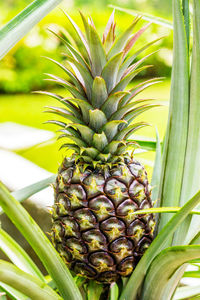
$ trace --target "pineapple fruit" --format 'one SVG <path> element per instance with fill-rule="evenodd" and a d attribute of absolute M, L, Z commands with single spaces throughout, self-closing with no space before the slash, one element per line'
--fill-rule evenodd
<path fill-rule="evenodd" d="M 61 146 L 73 150 L 73 155 L 69 158 L 65 158 L 60 167 L 54 188 L 55 192 L 55 203 L 52 210 L 53 225 L 51 234 L 53 243 L 57 250 L 68 265 L 75 273 L 98 282 L 107 283 L 115 282 L 121 276 L 127 276 L 131 274 L 140 258 L 153 239 L 154 218 L 152 214 L 135 215 L 135 211 L 152 207 L 151 193 L 145 169 L 133 156 L 127 148 L 138 146 L 128 139 L 135 131 L 148 124 L 142 122 L 134 123 L 134 119 L 140 114 L 157 105 L 148 102 L 147 99 L 135 100 L 135 96 L 147 87 L 157 82 L 156 78 L 148 80 L 127 91 L 124 91 L 130 81 L 140 72 L 150 66 L 139 66 L 149 55 L 140 60 L 135 62 L 137 56 L 156 41 L 145 45 L 135 53 L 129 53 L 139 36 L 148 28 L 149 23 L 133 34 L 134 29 L 141 17 L 136 17 L 128 29 L 116 38 L 115 33 L 114 11 L 107 24 L 102 40 L 98 34 L 91 18 L 87 19 L 81 12 L 81 16 L 85 30 L 85 35 L 71 18 L 67 15 L 79 39 L 79 47 L 76 48 L 65 39 L 55 33 L 65 45 L 67 50 L 66 57 L 68 65 L 66 66 L 54 61 L 58 65 L 64 70 L 69 77 L 69 81 L 49 74 L 50 79 L 65 87 L 73 96 L 67 98 L 51 93 L 45 92 L 61 102 L 66 107 L 49 107 L 48 111 L 63 117 L 67 121 L 50 120 L 49 122 L 61 126 L 60 137 L 67 141 Z"/>

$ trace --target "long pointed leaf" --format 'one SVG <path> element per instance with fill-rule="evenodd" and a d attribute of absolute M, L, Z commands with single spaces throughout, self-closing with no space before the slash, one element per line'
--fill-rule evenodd
<path fill-rule="evenodd" d="M 123 53 L 124 52 L 119 52 L 121 53 L 118 53 L 109 60 L 104 67 L 102 71 L 102 77 L 103 77 L 105 81 L 107 86 L 108 94 L 110 93 L 110 92 L 115 86 L 117 78 L 118 70 L 122 59 Z"/>
<path fill-rule="evenodd" d="M 92 87 L 92 104 L 94 108 L 100 108 L 104 103 L 108 96 L 107 88 L 106 87 L 106 83 L 104 79 L 102 77 L 98 76 L 94 79 Z"/>
<path fill-rule="evenodd" d="M 179 0 L 173 0 L 174 28 L 174 51 L 172 75 L 172 80 L 169 113 L 167 131 L 165 139 L 163 158 L 163 162 L 159 197 L 162 206 L 178 206 L 181 192 L 182 182 L 184 167 L 185 156 L 188 128 L 189 93 L 189 64 L 187 44 L 186 34 L 182 12 L 181 4 Z M 159 230 L 165 225 L 171 216 L 166 214 L 161 216 L 160 221 Z"/>
<path fill-rule="evenodd" d="M 42 0 L 35 0 L 21 12 L 3 27 L 0 31 L 0 59 L 2 59 L 5 54 L 26 34 L 30 31 L 31 28 L 35 25 L 46 15 L 62 1 L 60 0 L 48 0 L 50 1 Z"/>
<path fill-rule="evenodd" d="M 55 181 L 56 177 L 56 175 L 53 175 L 47 178 L 37 182 L 12 193 L 12 195 L 17 201 L 21 202 L 26 199 L 33 195 L 34 194 L 46 188 Z"/>
<path fill-rule="evenodd" d="M 107 56 L 109 60 L 110 58 L 123 50 L 126 44 L 126 43 L 130 37 L 131 34 L 134 28 L 138 22 L 141 18 L 142 17 L 136 17 L 130 26 L 116 39 Z"/>
<path fill-rule="evenodd" d="M 0 248 L 11 261 L 19 268 L 23 271 L 37 277 L 38 278 L 44 282 L 45 282 L 44 276 L 42 274 L 38 268 L 35 264 L 27 254 L 3 229 L 0 229 Z"/>
<path fill-rule="evenodd" d="M 8 300 L 7 296 L 11 299 L 14 300 L 27 300 L 27 296 L 26 296 L 20 292 L 8 285 L 2 282 L 0 284 L 0 290 L 4 291 L 6 295 L 5 298 L 5 299 L 1 295 L 1 300 Z"/>
<path fill-rule="evenodd" d="M 178 227 L 195 207 L 199 204 L 200 200 L 200 190 L 196 195 L 185 204 L 176 215 L 171 218 L 170 220 L 163 228 L 156 237 L 139 262 L 129 280 L 120 297 L 120 300 L 127 300 L 131 299 L 135 300 L 140 287 L 143 281 L 147 271 L 151 263 L 155 257 L 159 252 L 165 248 L 168 243 L 168 241 L 172 235 Z M 134 289 L 132 288 L 134 284 Z"/>
<path fill-rule="evenodd" d="M 164 250 L 155 258 L 150 267 L 146 276 L 142 292 L 141 300 L 150 300 L 161 299 L 170 300 L 173 294 L 175 287 L 167 295 L 165 292 L 166 287 L 169 280 L 177 269 L 185 263 L 193 259 L 199 258 L 200 249 L 200 245 L 195 245 L 191 246 L 176 246 L 168 248 Z M 158 283 L 159 280 L 159 285 Z"/>
<path fill-rule="evenodd" d="M 108 6 L 117 10 L 122 11 L 131 15 L 135 16 L 142 15 L 142 17 L 144 20 L 151 21 L 153 23 L 166 27 L 170 29 L 173 29 L 173 24 L 169 20 L 165 19 L 155 16 L 139 11 L 131 9 L 123 8 L 114 5 L 110 5 Z"/>
<path fill-rule="evenodd" d="M 199 190 L 200 186 L 200 179 L 199 175 L 200 165 L 200 125 L 199 121 L 200 111 L 200 87 L 199 83 L 200 79 L 200 16 L 200 0 L 193 0 L 194 6 L 194 19 L 193 17 L 194 23 L 193 27 L 194 29 L 193 40 L 192 61 L 191 70 L 190 93 L 189 125 L 188 134 L 186 155 L 183 181 L 181 194 L 180 205 L 181 206 L 193 195 Z M 186 221 L 182 225 L 175 235 L 173 242 L 175 244 L 181 244 L 190 243 L 190 242 L 198 232 L 198 230 L 200 227 L 200 222 L 199 218 L 193 217 L 191 223 L 191 217 L 188 217 Z M 190 224 L 190 229 L 188 228 Z"/>
<path fill-rule="evenodd" d="M 152 200 L 153 202 L 157 200 L 158 198 L 159 189 L 159 185 L 161 173 L 162 158 L 161 149 L 161 145 L 159 135 L 157 128 L 156 129 L 156 155 L 155 159 L 153 172 L 152 176 L 151 185 L 153 187 L 152 194 Z"/>
<path fill-rule="evenodd" d="M 0 182 L 0 204 L 4 211 L 23 235 L 35 251 L 41 260 L 48 271 L 50 275 L 56 284 L 63 298 L 75 300 L 81 300 L 82 298 L 78 289 L 75 284 L 71 275 L 64 262 L 54 248 L 48 239 L 39 227 L 27 212 L 22 206 L 8 191 Z"/>
<path fill-rule="evenodd" d="M 46 284 L 42 281 L 35 277 L 21 270 L 12 264 L 4 261 L 0 259 L 0 281 L 7 284 L 16 289 L 30 298 L 34 300 L 35 299 L 41 300 L 45 299 L 54 300 L 59 300 L 63 299 Z"/>

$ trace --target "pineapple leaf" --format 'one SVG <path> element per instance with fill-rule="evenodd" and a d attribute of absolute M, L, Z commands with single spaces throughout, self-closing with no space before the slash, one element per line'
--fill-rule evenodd
<path fill-rule="evenodd" d="M 79 10 L 80 16 L 81 16 L 84 27 L 87 40 L 87 43 L 89 43 L 90 35 L 89 20 L 88 22 L 84 14 L 80 11 Z M 90 52 L 89 46 L 88 44 L 89 54 Z M 90 62 L 91 64 L 91 59 Z"/>
<path fill-rule="evenodd" d="M 154 202 L 158 199 L 159 189 L 159 185 L 161 173 L 162 157 L 161 149 L 161 145 L 159 135 L 157 128 L 156 129 L 156 154 L 153 171 L 151 183 L 151 187 L 152 185 L 154 187 L 152 191 L 152 201 Z"/>
<path fill-rule="evenodd" d="M 69 62 L 77 69 L 81 76 L 84 82 L 85 87 L 87 96 L 88 96 L 89 100 L 91 100 L 92 87 L 93 79 L 89 71 L 82 66 L 79 62 L 74 59 L 74 58 L 67 55 L 66 56 Z"/>
<path fill-rule="evenodd" d="M 200 287 L 199 285 L 197 286 L 185 286 L 177 288 L 177 289 L 174 295 L 173 300 L 190 299 L 197 300 L 199 299 L 194 296 L 199 296 L 200 294 Z M 193 298 L 194 297 L 196 298 Z"/>
<path fill-rule="evenodd" d="M 65 138 L 72 140 L 76 145 L 77 143 L 77 146 L 82 147 L 87 147 L 88 145 L 87 146 L 86 141 L 85 143 L 81 137 L 81 139 L 76 137 L 76 136 L 69 134 L 66 133 L 61 135 L 58 137 L 58 139 Z"/>
<path fill-rule="evenodd" d="M 1 291 L 3 295 L 4 291 L 6 295 L 4 296 L 0 294 L 1 296 L 1 300 L 7 300 L 7 297 L 10 297 L 10 299 L 17 300 L 27 300 L 27 296 L 26 296 L 17 290 L 2 282 L 0 284 L 0 293 Z"/>
<path fill-rule="evenodd" d="M 115 10 L 113 10 L 112 14 L 111 14 L 106 26 L 103 34 L 103 38 L 102 41 L 104 45 L 106 41 L 106 40 L 108 37 L 109 33 L 112 28 L 114 24 L 114 18 Z"/>
<path fill-rule="evenodd" d="M 82 138 L 84 141 L 90 145 L 92 144 L 93 136 L 95 132 L 92 129 L 85 125 L 73 123 L 74 124 L 69 124 L 79 130 Z"/>
<path fill-rule="evenodd" d="M 166 246 L 168 241 L 172 235 L 193 209 L 199 204 L 200 200 L 200 190 L 195 196 L 190 199 L 170 220 L 158 234 L 150 246 L 145 252 L 143 256 L 137 265 L 129 280 L 122 293 L 119 300 L 130 299 L 135 299 L 139 289 L 144 279 L 145 275 L 151 264 L 156 255 L 160 253 Z M 134 282 L 134 289 L 132 288 Z M 143 272 L 140 271 L 143 270 Z"/>
<path fill-rule="evenodd" d="M 98 132 L 101 127 L 102 129 L 102 127 L 105 123 L 106 125 L 107 119 L 105 115 L 101 110 L 96 109 L 94 110 L 89 110 L 89 127 L 90 127 L 96 132 Z"/>
<path fill-rule="evenodd" d="M 102 71 L 102 76 L 104 79 L 105 80 L 108 92 L 108 94 L 109 94 L 111 90 L 115 87 L 117 78 L 118 70 L 122 59 L 123 53 L 124 52 L 119 52 L 121 53 L 118 53 L 109 60 L 104 67 Z"/>
<path fill-rule="evenodd" d="M 119 36 L 115 41 L 113 45 L 109 51 L 107 57 L 109 59 L 115 55 L 123 50 L 134 28 L 138 22 L 141 18 L 140 16 L 139 16 L 135 18 L 133 22 L 128 28 L 128 29 Z"/>
<path fill-rule="evenodd" d="M 113 23 L 111 26 L 105 41 L 103 41 L 104 45 L 104 48 L 106 52 L 106 54 L 108 53 L 111 47 L 112 46 L 115 39 L 115 31 L 116 23 Z"/>
<path fill-rule="evenodd" d="M 57 107 L 48 106 L 49 110 L 44 111 L 48 113 L 53 113 L 65 118 L 75 123 L 78 123 L 83 124 L 85 123 L 71 114 L 73 113 L 71 113 L 67 110 L 63 108 Z"/>
<path fill-rule="evenodd" d="M 46 95 L 50 96 L 54 98 L 66 106 L 73 114 L 73 115 L 79 119 L 82 119 L 82 117 L 80 113 L 78 108 L 67 100 L 67 99 L 61 96 L 51 92 L 43 91 L 34 91 L 33 93 L 43 94 Z M 83 99 L 82 101 L 84 101 Z"/>
<path fill-rule="evenodd" d="M 130 142 L 128 141 L 132 142 L 136 142 L 142 149 L 149 151 L 156 151 L 156 141 L 152 139 L 147 138 L 147 137 L 135 135 L 133 140 L 128 139 L 127 141 Z M 161 144 L 162 146 L 162 143 Z"/>
<path fill-rule="evenodd" d="M 157 50 L 145 56 L 141 59 L 136 62 L 136 63 L 131 65 L 130 67 L 126 69 L 124 73 L 122 75 L 121 79 L 122 79 L 129 74 L 134 70 L 136 70 L 136 68 L 142 64 L 145 60 L 157 52 L 159 51 Z"/>
<path fill-rule="evenodd" d="M 140 106 L 134 109 L 133 109 L 126 114 L 124 115 L 124 119 L 128 121 L 129 124 L 139 115 L 144 112 L 152 108 L 160 107 L 162 105 L 158 104 L 148 104 L 146 105 Z"/>
<path fill-rule="evenodd" d="M 54 281 L 62 297 L 68 299 L 77 300 L 81 300 L 82 297 L 78 289 L 75 284 L 72 276 L 65 264 L 56 251 L 51 243 L 39 227 L 32 218 L 18 201 L 14 198 L 12 196 L 6 188 L 0 182 L 0 204 L 2 208 L 6 214 L 8 216 L 30 244 L 37 254 L 43 263 L 45 267 Z M 10 279 L 13 283 L 14 278 L 16 279 L 12 270 L 18 270 L 18 269 L 10 264 L 11 263 L 1 262 L 1 276 L 0 281 L 5 282 L 5 272 L 7 272 L 9 267 L 11 272 Z M 22 280 L 21 275 L 18 280 L 17 284 L 26 285 L 26 289 L 32 286 L 36 279 L 36 278 L 26 273 L 25 272 L 25 277 L 30 279 L 30 284 Z M 43 299 L 48 299 L 49 295 L 43 295 Z M 51 295 L 56 293 L 52 290 Z M 37 282 L 41 282 L 38 278 Z M 20 269 L 19 272 L 20 272 L 24 273 Z M 43 283 L 42 285 L 43 288 L 45 291 Z M 37 288 L 33 289 L 37 291 Z M 36 299 L 40 299 L 37 296 Z"/>
<path fill-rule="evenodd" d="M 123 145 L 127 144 L 123 141 L 112 141 L 105 147 L 104 151 L 105 153 L 109 153 L 113 154 L 117 153 L 117 148 L 118 150 L 119 145 Z"/>
<path fill-rule="evenodd" d="M 54 8 L 62 1 L 60 0 L 53 0 L 49 1 L 43 0 L 35 0 L 22 11 L 4 26 L 0 31 L 0 61 L 6 54 L 23 36 L 30 31 L 33 26 L 35 25 Z"/>
<path fill-rule="evenodd" d="M 102 129 L 104 131 L 109 142 L 114 138 L 117 133 L 119 129 L 119 126 L 123 124 L 124 126 L 128 125 L 126 121 L 124 120 L 114 120 L 112 121 L 111 121 L 105 124 Z"/>
<path fill-rule="evenodd" d="M 92 104 L 94 108 L 100 108 L 103 104 L 107 98 L 108 96 L 106 85 L 106 84 L 103 78 L 101 77 L 95 77 L 94 82 L 93 80 L 92 91 Z"/>
<path fill-rule="evenodd" d="M 148 29 L 151 24 L 152 23 L 148 23 L 135 33 L 131 39 L 129 40 L 124 49 L 124 58 L 132 48 L 135 43 L 140 36 L 141 36 L 144 31 Z"/>
<path fill-rule="evenodd" d="M 165 37 L 162 37 L 158 38 L 148 43 L 144 46 L 142 47 L 136 52 L 132 55 L 126 59 L 120 67 L 119 69 L 117 81 L 121 81 L 120 80 L 123 74 L 128 67 L 135 59 L 138 55 L 139 55 L 144 51 L 157 42 L 164 38 Z"/>
<path fill-rule="evenodd" d="M 144 66 L 139 68 L 135 70 L 134 70 L 121 79 L 120 81 L 115 87 L 112 91 L 112 93 L 118 92 L 119 91 L 123 91 L 127 86 L 130 81 L 137 75 L 142 71 L 148 68 L 152 67 L 152 65 L 146 65 L 148 66 Z"/>
<path fill-rule="evenodd" d="M 56 120 L 49 120 L 44 123 L 47 124 L 45 123 L 49 124 L 52 124 L 57 125 L 63 128 L 64 128 L 68 125 L 66 123 Z"/>
<path fill-rule="evenodd" d="M 79 39 L 82 43 L 83 46 L 85 50 L 85 54 L 86 54 L 88 60 L 90 60 L 90 54 L 88 45 L 84 36 L 84 35 L 80 29 L 70 16 L 65 12 L 63 10 L 64 14 L 65 14 L 72 25 L 79 37 Z"/>
<path fill-rule="evenodd" d="M 85 91 L 84 93 L 83 87 L 76 76 L 62 64 L 51 58 L 47 57 L 42 56 L 52 62 L 61 68 L 69 77 L 73 83 L 77 88 L 82 95 L 85 96 Z"/>
<path fill-rule="evenodd" d="M 80 147 L 78 145 L 70 143 L 65 143 L 64 145 L 63 143 L 59 149 L 60 150 L 64 148 L 71 149 L 69 150 L 73 150 L 77 153 L 80 154 Z"/>
<path fill-rule="evenodd" d="M 155 84 L 162 82 L 161 79 L 163 78 L 154 78 L 145 81 L 139 84 L 130 90 L 129 89 L 129 94 L 124 95 L 124 96 L 120 101 L 118 107 L 119 108 L 120 108 L 126 104 L 127 104 L 136 96 L 147 88 Z"/>
<path fill-rule="evenodd" d="M 174 46 L 172 74 L 172 80 L 169 112 L 168 121 L 163 154 L 163 161 L 159 191 L 160 206 L 178 206 L 180 200 L 185 160 L 185 156 L 187 143 L 188 129 L 189 96 L 189 81 L 190 83 L 189 72 L 190 65 L 189 58 L 189 54 L 187 46 L 187 40 L 181 2 L 176 0 L 177 1 L 173 1 L 174 21 Z M 166 224 L 171 217 L 171 214 L 160 215 L 159 230 Z"/>
<path fill-rule="evenodd" d="M 70 44 L 67 42 L 66 41 L 65 45 L 67 48 L 69 52 L 74 58 L 75 59 L 89 72 L 91 72 L 89 65 L 87 63 L 80 53 Z M 63 53 L 64 56 L 67 56 L 65 55 L 67 54 Z"/>
<path fill-rule="evenodd" d="M 200 245 L 194 245 L 190 246 L 176 246 L 168 248 L 162 251 L 154 260 L 150 266 L 147 273 L 144 284 L 142 292 L 141 300 L 152 300 L 158 298 L 158 299 L 162 298 L 164 299 L 172 297 L 175 290 L 177 286 L 173 286 L 170 291 L 170 296 L 168 291 L 166 288 L 169 280 L 176 271 L 180 267 L 185 263 L 193 259 L 199 258 Z M 159 279 L 159 285 L 157 283 Z M 165 269 L 165 272 L 162 270 Z"/>
<path fill-rule="evenodd" d="M 23 271 L 32 275 L 38 278 L 42 281 L 45 282 L 45 278 L 44 277 L 38 268 L 32 260 L 28 255 L 23 249 L 23 248 L 18 245 L 12 237 L 7 234 L 4 230 L 0 228 L 0 248 L 9 259 L 19 268 Z"/>
<path fill-rule="evenodd" d="M 106 136 L 104 132 L 103 132 L 99 134 L 95 133 L 93 136 L 93 143 L 94 147 L 100 151 L 100 152 L 105 148 L 108 143 L 107 137 Z"/>
<path fill-rule="evenodd" d="M 135 16 L 142 15 L 142 17 L 144 20 L 151 21 L 151 22 L 168 28 L 173 29 L 173 25 L 172 22 L 166 19 L 162 18 L 139 11 L 131 9 L 123 8 L 114 5 L 110 5 L 108 6 L 114 9 L 118 9 L 116 10 L 122 11 L 128 14 Z"/>
<path fill-rule="evenodd" d="M 72 135 L 80 139 L 81 139 L 81 137 L 77 130 L 75 129 L 71 126 L 70 125 L 71 124 L 66 125 L 65 129 L 62 129 L 58 131 L 61 132 L 65 134 L 65 133 L 68 134 L 70 133 Z"/>
<path fill-rule="evenodd" d="M 190 197 L 199 189 L 200 185 L 199 177 L 200 161 L 200 126 L 199 122 L 200 106 L 200 87 L 199 83 L 200 77 L 200 55 L 199 51 L 200 43 L 200 5 L 199 1 L 194 0 L 193 35 L 192 61 L 191 68 L 190 91 L 189 123 L 188 128 L 187 146 L 185 158 L 183 181 L 180 200 L 179 201 L 179 205 L 182 206 L 187 200 Z M 200 223 L 199 218 L 193 217 L 188 217 L 187 219 L 177 231 L 173 240 L 173 244 L 188 243 L 194 238 L 198 231 L 200 227 Z"/>
<path fill-rule="evenodd" d="M 99 153 L 100 152 L 96 149 L 92 147 L 84 148 L 83 146 L 81 149 L 81 153 L 79 154 L 87 155 L 91 157 L 93 159 L 97 158 L 96 157 Z"/>
<path fill-rule="evenodd" d="M 12 196 L 18 201 L 21 202 L 26 199 L 33 195 L 34 194 L 46 188 L 55 181 L 56 177 L 56 175 L 53 175 L 49 177 L 40 181 L 23 188 L 19 190 L 12 192 Z"/>
<path fill-rule="evenodd" d="M 117 140 L 121 140 L 126 139 L 124 140 L 128 139 L 129 135 L 133 133 L 135 131 L 145 126 L 149 125 L 148 123 L 140 122 L 138 123 L 137 123 L 130 125 L 127 127 L 123 129 L 117 134 L 115 135 L 114 139 Z"/>
<path fill-rule="evenodd" d="M 0 261 L 0 281 L 12 287 L 28 297 L 28 298 L 42 300 L 42 299 L 57 300 L 61 300 L 62 298 L 50 287 L 45 283 L 36 277 L 25 272 L 21 270 L 12 264 L 8 262 L 1 260 Z"/>
<path fill-rule="evenodd" d="M 80 99 L 74 98 L 70 98 L 67 100 L 74 102 L 80 107 L 82 114 L 84 122 L 87 123 L 89 122 L 89 115 L 88 113 L 90 109 L 94 109 L 93 108 L 87 101 Z"/>
<path fill-rule="evenodd" d="M 118 104 L 121 99 L 124 95 L 129 95 L 129 92 L 125 92 L 119 91 L 120 92 L 113 93 L 110 95 L 102 106 L 101 108 L 103 112 L 104 112 L 108 119 L 111 115 L 116 112 L 117 108 L 118 108 Z"/>
<path fill-rule="evenodd" d="M 138 210 L 133 213 L 134 215 L 143 214 L 150 214 L 154 213 L 152 214 L 159 213 L 176 213 L 180 211 L 181 207 L 155 207 L 151 208 Z M 198 210 L 192 210 L 190 213 L 190 215 L 200 215 L 200 211 Z"/>
<path fill-rule="evenodd" d="M 115 282 L 116 283 L 112 283 L 110 286 L 110 296 L 109 300 L 118 300 L 119 294 L 119 289 L 117 283 Z"/>
<path fill-rule="evenodd" d="M 154 104 L 148 104 L 141 106 L 141 105 L 135 108 L 134 107 L 143 102 L 147 101 L 151 101 L 153 99 L 142 99 L 135 101 L 128 104 L 118 109 L 115 113 L 111 115 L 110 120 L 119 120 L 123 118 L 127 121 L 131 120 L 130 119 L 134 114 L 135 111 L 136 113 L 146 107 L 152 106 Z"/>
<path fill-rule="evenodd" d="M 86 100 L 86 97 L 83 96 L 74 85 L 73 85 L 59 77 L 52 74 L 47 74 L 47 73 L 45 74 L 51 78 L 47 79 L 44 80 L 46 80 L 55 82 L 61 85 L 62 86 L 64 86 L 73 96 L 78 98 L 81 99 Z"/>
<path fill-rule="evenodd" d="M 58 34 L 50 29 L 47 30 L 49 31 L 53 34 L 66 46 L 68 50 L 77 61 L 81 64 L 87 69 L 88 69 L 89 72 L 90 70 L 90 69 L 87 63 L 80 53 L 66 40 Z"/>
<path fill-rule="evenodd" d="M 95 29 L 92 25 L 89 25 L 89 46 L 90 50 L 91 58 L 92 65 L 91 65 L 93 77 L 100 76 L 105 65 L 107 60 L 106 59 L 106 54 L 104 49 L 100 38 Z"/>

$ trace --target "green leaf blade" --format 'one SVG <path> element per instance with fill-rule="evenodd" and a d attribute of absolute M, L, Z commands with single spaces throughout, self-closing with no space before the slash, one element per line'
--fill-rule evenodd
<path fill-rule="evenodd" d="M 165 293 L 165 290 L 169 280 L 179 267 L 190 260 L 194 259 L 199 258 L 200 245 L 195 245 L 191 246 L 176 246 L 168 248 L 162 251 L 154 260 L 151 265 L 149 269 L 144 283 L 141 300 L 165 299 L 167 300 L 171 298 L 176 287 L 176 286 L 170 291 L 170 295 Z M 159 285 L 158 283 L 159 280 Z"/>
<path fill-rule="evenodd" d="M 63 299 L 46 284 L 35 277 L 22 271 L 15 266 L 10 263 L 0 260 L 0 281 L 9 285 L 32 299 L 36 299 L 41 300 L 45 299 L 54 300 L 60 300 Z"/>
<path fill-rule="evenodd" d="M 173 0 L 174 28 L 174 53 L 173 57 L 172 80 L 168 123 L 163 155 L 163 160 L 159 198 L 161 202 L 161 206 L 178 206 L 181 192 L 186 148 L 188 129 L 189 94 L 189 57 L 187 45 L 187 40 L 182 12 L 181 3 L 179 0 Z M 166 214 L 161 216 L 159 222 L 159 229 L 160 231 L 170 218 L 170 215 Z"/>
<path fill-rule="evenodd" d="M 79 291 L 74 282 L 71 274 L 65 264 L 48 239 L 39 227 L 27 212 L 17 200 L 13 198 L 6 188 L 0 182 L 0 204 L 4 211 L 23 235 L 35 251 L 41 260 L 48 271 L 50 275 L 56 284 L 63 298 L 75 300 L 81 300 L 82 298 Z"/>
<path fill-rule="evenodd" d="M 28 273 L 37 277 L 44 282 L 45 282 L 44 276 L 42 274 L 38 268 L 35 264 L 23 249 L 7 234 L 4 230 L 0 228 L 0 248 L 11 261 L 18 267 L 23 271 Z"/>
<path fill-rule="evenodd" d="M 150 246 L 146 251 L 136 267 L 129 280 L 120 297 L 120 300 L 127 300 L 131 299 L 135 300 L 136 296 L 143 281 L 147 271 L 151 263 L 157 254 L 164 249 L 167 245 L 170 238 L 175 231 L 178 227 L 195 207 L 199 204 L 200 200 L 200 191 L 182 207 L 178 213 L 170 219 L 170 220 L 159 233 L 154 240 Z M 134 289 L 132 288 L 134 284 Z"/>
<path fill-rule="evenodd" d="M 31 28 L 35 25 L 47 14 L 61 2 L 61 0 L 48 0 L 50 1 L 42 0 L 35 0 L 21 12 L 3 27 L 0 31 L 0 59 L 2 59 L 6 54 L 25 34 L 29 32 Z"/>
<path fill-rule="evenodd" d="M 200 168 L 200 126 L 199 122 L 200 110 L 200 84 L 199 86 L 200 78 L 200 51 L 199 53 L 200 45 L 200 2 L 197 0 L 193 0 L 194 5 L 193 32 L 194 30 L 193 37 L 192 60 L 191 70 L 190 93 L 189 125 L 188 134 L 186 154 L 182 189 L 181 194 L 180 202 L 180 206 L 187 202 L 187 200 L 199 190 L 200 186 L 199 172 Z M 174 237 L 173 244 L 188 244 L 194 237 L 197 234 L 200 227 L 200 222 L 199 218 L 193 217 L 194 218 L 188 217 L 187 219 L 176 233 Z"/>

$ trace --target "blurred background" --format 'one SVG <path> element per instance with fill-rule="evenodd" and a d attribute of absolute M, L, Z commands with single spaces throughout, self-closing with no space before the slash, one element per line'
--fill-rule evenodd
<path fill-rule="evenodd" d="M 56 140 L 53 134 L 57 128 L 52 125 L 42 124 L 52 116 L 43 113 L 45 105 L 57 105 L 56 101 L 46 96 L 33 94 L 32 91 L 39 90 L 49 90 L 60 91 L 59 87 L 44 80 L 46 73 L 52 73 L 61 76 L 65 76 L 58 67 L 43 57 L 46 56 L 53 58 L 59 61 L 63 59 L 61 53 L 65 50 L 57 38 L 48 31 L 48 28 L 52 29 L 58 33 L 60 25 L 72 34 L 72 28 L 67 19 L 59 8 L 56 8 L 46 17 L 20 42 L 8 53 L 0 63 L 0 137 L 2 142 L 0 142 L 0 148 L 8 148 L 7 144 L 11 144 L 10 149 L 22 157 L 36 164 L 42 168 L 50 172 L 56 172 L 59 165 L 66 152 L 58 151 L 60 144 Z M 151 27 L 145 32 L 137 43 L 135 49 L 139 48 L 142 44 L 164 35 L 167 35 L 163 40 L 152 47 L 150 51 L 154 51 L 158 49 L 160 50 L 149 58 L 147 63 L 155 65 L 141 74 L 131 85 L 137 84 L 141 80 L 151 77 L 165 77 L 162 83 L 150 88 L 139 97 L 151 98 L 155 98 L 163 103 L 164 107 L 156 109 L 144 114 L 139 118 L 149 122 L 153 125 L 152 126 L 141 130 L 138 134 L 155 138 L 155 126 L 157 126 L 162 139 L 164 134 L 167 118 L 167 105 L 169 98 L 170 77 L 172 60 L 172 31 L 164 27 L 156 25 L 151 25 Z M 67 0 L 62 2 L 60 7 L 67 11 L 74 20 L 82 27 L 79 15 L 79 10 L 91 15 L 99 32 L 102 33 L 110 14 L 113 10 L 108 6 L 111 4 L 148 13 L 171 20 L 172 19 L 171 4 L 171 0 L 122 0 Z M 0 27 L 13 17 L 28 4 L 32 1 L 25 0 L 9 0 L 0 2 Z M 116 11 L 117 31 L 118 33 L 122 31 L 130 24 L 134 17 L 122 12 Z M 151 172 L 151 162 L 153 159 L 153 153 L 144 153 L 140 155 Z M 29 130 L 34 128 L 44 130 L 43 133 L 40 131 Z M 23 125 L 32 127 L 20 127 L 16 125 Z M 3 138 L 7 139 L 7 143 L 3 143 Z M 44 138 L 37 138 L 43 134 Z"/>

